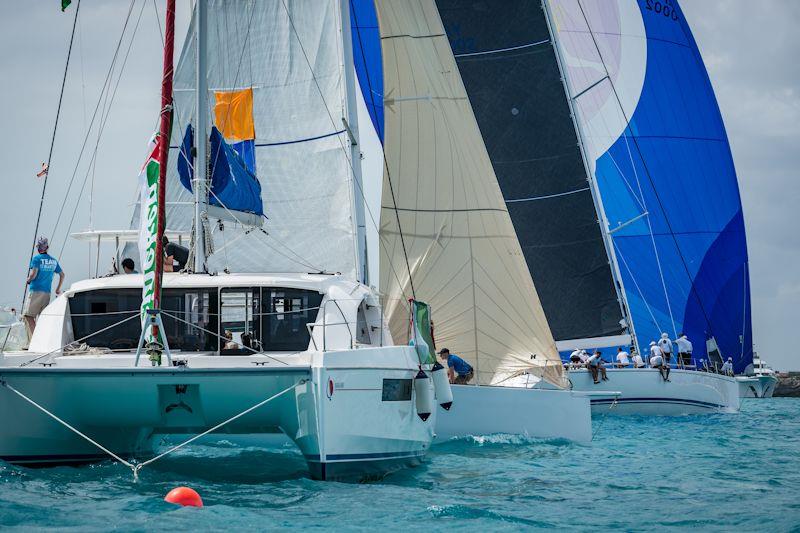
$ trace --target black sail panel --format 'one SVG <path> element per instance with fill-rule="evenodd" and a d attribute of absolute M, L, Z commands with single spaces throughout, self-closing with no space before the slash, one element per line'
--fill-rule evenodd
<path fill-rule="evenodd" d="M 544 14 L 539 0 L 435 0 L 462 78 L 525 257 L 555 339 L 560 340 L 623 334 L 620 307 L 577 137 Z"/>

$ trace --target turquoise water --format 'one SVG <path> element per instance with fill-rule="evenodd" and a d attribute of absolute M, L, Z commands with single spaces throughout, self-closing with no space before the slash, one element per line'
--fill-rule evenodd
<path fill-rule="evenodd" d="M 627 530 L 674 529 L 800 531 L 800 399 L 746 400 L 740 414 L 664 418 L 610 417 L 594 419 L 597 436 L 590 445 L 533 441 L 507 435 L 453 440 L 434 449 L 424 466 L 394 474 L 379 482 L 367 484 L 320 483 L 307 478 L 302 457 L 291 448 L 239 448 L 221 439 L 213 445 L 197 446 L 153 465 L 135 484 L 127 468 L 108 462 L 80 468 L 24 469 L 0 463 L 0 525 L 32 530 L 47 526 L 80 530 L 140 530 L 316 528 L 327 529 L 421 529 L 516 530 L 525 528 L 616 529 Z M 169 489 L 185 484 L 199 491 L 207 505 L 203 509 L 177 508 L 161 501 Z"/>

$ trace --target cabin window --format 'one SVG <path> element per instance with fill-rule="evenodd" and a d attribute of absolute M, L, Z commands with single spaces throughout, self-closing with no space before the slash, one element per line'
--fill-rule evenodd
<path fill-rule="evenodd" d="M 222 355 L 249 355 L 261 351 L 261 325 L 259 320 L 261 307 L 261 288 L 249 288 L 223 289 L 221 295 L 220 330 L 223 336 L 219 342 L 219 350 Z"/>
<path fill-rule="evenodd" d="M 412 379 L 387 379 L 383 379 L 382 401 L 407 401 L 411 400 L 412 394 Z"/>
<path fill-rule="evenodd" d="M 73 294 L 69 302 L 72 326 L 75 340 L 85 339 L 81 341 L 92 347 L 100 347 L 115 350 L 128 351 L 136 349 L 141 333 L 140 320 L 133 319 L 121 324 L 116 323 L 139 313 L 141 303 L 141 289 L 102 289 Z M 217 351 L 217 322 L 215 318 L 217 311 L 217 295 L 215 289 L 165 289 L 162 294 L 162 318 L 171 350 L 194 351 Z M 93 334 L 109 326 L 108 330 Z"/>
<path fill-rule="evenodd" d="M 315 291 L 296 289 L 272 288 L 263 287 L 262 292 L 262 316 L 263 346 L 265 351 L 300 351 L 307 350 L 310 340 L 307 324 L 315 322 L 323 295 Z"/>

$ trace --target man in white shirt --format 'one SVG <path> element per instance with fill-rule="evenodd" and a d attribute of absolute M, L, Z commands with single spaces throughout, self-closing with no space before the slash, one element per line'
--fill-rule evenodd
<path fill-rule="evenodd" d="M 650 342 L 650 350 L 651 354 L 650 361 L 650 366 L 654 368 L 658 368 L 662 378 L 666 381 L 669 381 L 669 367 L 664 365 L 664 358 L 662 349 L 657 345 L 655 341 Z"/>
<path fill-rule="evenodd" d="M 575 349 L 570 355 L 570 359 L 569 357 L 570 363 L 572 368 L 577 368 L 581 366 L 581 362 L 580 351 L 579 349 Z"/>
<path fill-rule="evenodd" d="M 732 376 L 733 374 L 733 369 L 732 358 L 729 357 L 723 364 L 721 368 L 722 373 L 726 375 Z"/>
<path fill-rule="evenodd" d="M 588 363 L 589 359 L 588 352 L 587 354 L 586 350 L 581 350 L 579 356 L 582 364 L 586 365 Z"/>
<path fill-rule="evenodd" d="M 588 358 L 588 366 L 590 370 L 595 384 L 599 383 L 598 376 L 598 372 L 602 375 L 602 379 L 607 382 L 608 378 L 604 365 L 604 361 L 602 358 L 601 352 L 597 349 L 592 356 Z"/>
<path fill-rule="evenodd" d="M 634 353 L 632 357 L 632 361 L 634 366 L 634 368 L 643 368 L 646 366 L 644 361 L 640 354 L 636 353 Z"/>
<path fill-rule="evenodd" d="M 691 365 L 692 361 L 692 352 L 693 348 L 692 344 L 684 333 L 681 333 L 675 343 L 677 346 L 678 356 L 678 360 L 685 366 Z"/>
<path fill-rule="evenodd" d="M 668 367 L 670 366 L 673 348 L 672 342 L 669 338 L 668 334 L 664 332 L 661 336 L 661 339 L 657 342 L 662 351 L 664 359 L 664 364 Z"/>
<path fill-rule="evenodd" d="M 618 350 L 618 353 L 616 357 L 617 365 L 618 368 L 622 368 L 626 367 L 630 364 L 629 355 L 627 351 L 626 352 L 621 346 Z"/>

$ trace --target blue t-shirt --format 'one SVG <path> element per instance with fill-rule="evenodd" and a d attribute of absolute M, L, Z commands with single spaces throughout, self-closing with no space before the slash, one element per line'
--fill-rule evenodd
<path fill-rule="evenodd" d="M 453 368 L 456 374 L 461 375 L 465 375 L 472 371 L 472 367 L 468 363 L 458 356 L 454 354 L 450 354 L 448 357 L 448 367 Z"/>
<path fill-rule="evenodd" d="M 52 287 L 52 282 L 54 273 L 61 273 L 62 270 L 57 260 L 51 256 L 46 254 L 39 254 L 33 257 L 30 264 L 30 269 L 38 269 L 36 277 L 30 283 L 30 292 L 50 292 Z"/>

